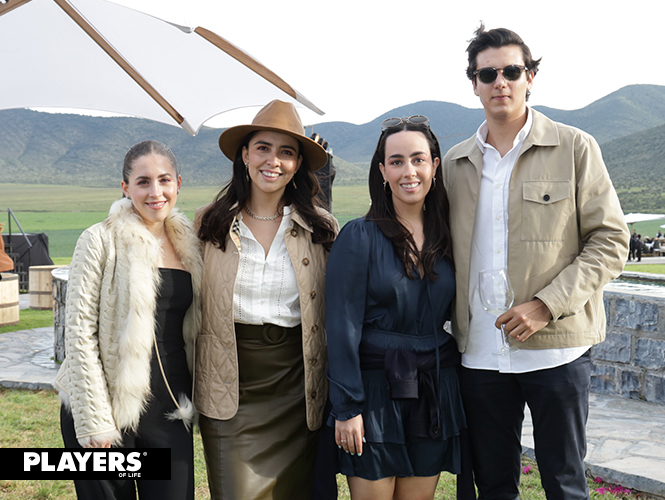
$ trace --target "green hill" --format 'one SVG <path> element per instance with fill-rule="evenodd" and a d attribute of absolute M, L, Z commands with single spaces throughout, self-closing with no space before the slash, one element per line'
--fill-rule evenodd
<path fill-rule="evenodd" d="M 652 85 L 632 85 L 623 88 L 579 110 L 563 111 L 545 107 L 535 107 L 555 121 L 559 121 L 579 128 L 593 135 L 600 144 L 660 125 L 665 124 L 665 87 Z"/>
<path fill-rule="evenodd" d="M 80 185 L 85 186 L 115 186 L 119 183 L 122 158 L 132 144 L 148 138 L 157 139 L 171 146 L 182 165 L 183 177 L 188 185 L 219 186 L 229 178 L 231 164 L 223 155 L 216 144 L 221 129 L 203 128 L 197 137 L 191 137 L 179 128 L 136 118 L 104 118 L 73 115 L 41 113 L 28 110 L 3 110 L 0 116 L 0 182 Z M 594 135 L 600 143 L 613 180 L 618 187 L 625 210 L 665 211 L 665 204 L 660 195 L 664 171 L 663 162 L 665 114 L 665 86 L 633 85 L 621 89 L 579 110 L 567 111 L 544 107 L 535 107 L 555 120 L 579 127 Z M 336 183 L 345 184 L 366 183 L 368 165 L 380 132 L 380 124 L 387 117 L 421 114 L 428 116 L 444 151 L 474 133 L 484 118 L 482 109 L 470 109 L 454 104 L 436 101 L 422 101 L 390 110 L 366 124 L 358 125 L 342 122 L 328 122 L 306 128 L 308 133 L 316 132 L 325 138 L 333 149 L 337 171 Z"/>
<path fill-rule="evenodd" d="M 602 144 L 603 156 L 608 166 L 608 170 L 622 202 L 622 206 L 625 212 L 665 213 L 665 124 L 653 128 Z"/>

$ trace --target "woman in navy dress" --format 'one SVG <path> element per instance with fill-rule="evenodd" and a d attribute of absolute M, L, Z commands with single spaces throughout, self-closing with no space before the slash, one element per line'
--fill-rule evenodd
<path fill-rule="evenodd" d="M 443 328 L 449 317 L 455 286 L 446 192 L 439 174 L 440 148 L 425 116 L 386 120 L 370 166 L 369 183 L 371 207 L 366 216 L 350 222 L 343 228 L 332 248 L 327 267 L 327 317 L 331 414 L 329 425 L 334 425 L 341 472 L 347 476 L 352 499 L 432 499 L 441 471 L 461 472 L 460 432 L 465 426 L 457 375 L 459 355 L 455 341 Z"/>

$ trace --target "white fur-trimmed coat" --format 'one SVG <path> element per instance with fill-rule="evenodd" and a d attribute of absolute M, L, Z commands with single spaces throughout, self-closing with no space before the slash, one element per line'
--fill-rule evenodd
<path fill-rule="evenodd" d="M 136 428 L 150 396 L 150 363 L 154 342 L 156 299 L 160 283 L 159 264 L 161 253 L 161 245 L 135 212 L 129 199 L 122 199 L 113 203 L 106 220 L 87 229 L 78 240 L 70 267 L 66 306 L 66 358 L 55 381 L 64 405 L 71 409 L 79 442 L 83 446 L 112 439 L 116 443 L 120 443 L 122 431 Z M 191 373 L 194 363 L 194 345 L 201 323 L 200 290 L 203 268 L 200 243 L 193 230 L 191 222 L 174 208 L 165 221 L 166 231 L 185 268 L 191 273 L 194 293 L 193 302 L 185 316 L 183 330 L 188 366 Z M 186 397 L 177 395 L 180 407 L 173 416 L 190 424 L 195 412 L 192 404 Z"/>

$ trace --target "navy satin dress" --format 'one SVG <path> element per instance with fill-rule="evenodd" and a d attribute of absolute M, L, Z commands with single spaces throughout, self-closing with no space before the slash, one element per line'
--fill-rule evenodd
<path fill-rule="evenodd" d="M 331 412 L 328 425 L 334 426 L 334 419 L 346 420 L 362 413 L 366 440 L 362 456 L 352 456 L 340 450 L 338 455 L 342 474 L 373 480 L 389 477 L 433 476 L 444 470 L 458 474 L 461 468 L 459 433 L 466 426 L 457 375 L 460 358 L 455 341 L 442 327 L 448 319 L 455 292 L 454 270 L 447 260 L 439 260 L 434 268 L 439 279 L 410 279 L 405 276 L 402 262 L 397 257 L 392 242 L 386 238 L 374 222 L 360 218 L 346 224 L 333 245 L 327 265 L 326 304 Z M 401 353 L 413 357 L 433 356 L 438 345 L 439 370 L 433 362 L 424 373 L 418 373 L 418 396 L 403 398 L 389 383 L 390 368 L 368 362 L 367 352 Z M 437 420 L 432 433 L 420 432 L 418 417 L 424 413 L 431 413 Z M 426 379 L 434 382 L 427 385 L 422 382 Z"/>

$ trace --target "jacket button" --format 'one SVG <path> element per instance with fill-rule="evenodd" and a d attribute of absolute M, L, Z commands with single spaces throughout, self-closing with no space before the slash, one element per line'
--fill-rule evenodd
<path fill-rule="evenodd" d="M 317 326 L 316 324 L 311 327 L 311 332 L 313 333 L 317 333 L 318 331 L 318 324 Z"/>
<path fill-rule="evenodd" d="M 292 237 L 296 237 L 297 235 L 297 231 L 296 229 L 292 229 L 290 234 L 291 234 Z"/>
<path fill-rule="evenodd" d="M 546 202 L 550 200 L 550 196 L 549 194 L 545 194 L 543 198 L 544 201 Z"/>
<path fill-rule="evenodd" d="M 304 258 L 302 261 L 303 265 L 307 266 L 308 264 L 309 266 L 309 260 L 308 258 Z"/>
<path fill-rule="evenodd" d="M 310 294 L 311 299 L 315 299 L 317 294 L 316 295 L 316 291 L 312 291 Z"/>
<path fill-rule="evenodd" d="M 310 396 L 311 396 L 312 399 L 316 398 L 317 392 L 315 391 L 313 391 Z"/>
<path fill-rule="evenodd" d="M 312 365 L 316 365 L 317 364 L 317 360 L 318 359 L 314 358 L 310 360 L 310 364 Z"/>

